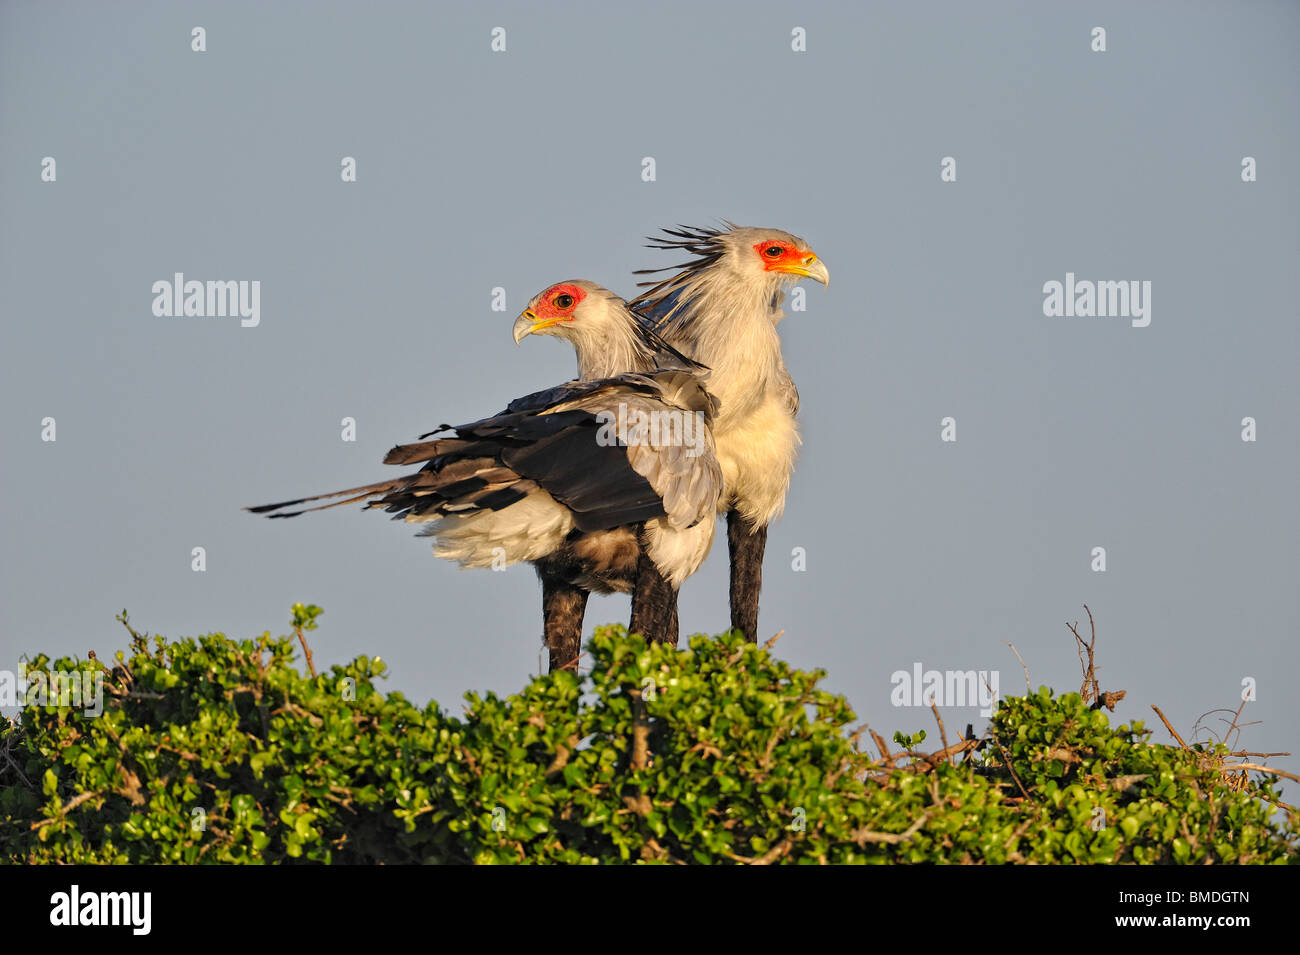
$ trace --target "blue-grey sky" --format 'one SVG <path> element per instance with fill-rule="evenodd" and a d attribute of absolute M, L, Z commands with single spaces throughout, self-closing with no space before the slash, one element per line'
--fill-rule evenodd
<path fill-rule="evenodd" d="M 1297 230 L 1300 7 L 1289 3 L 751 3 L 0 3 L 0 440 L 4 441 L 0 669 L 25 652 L 108 653 L 125 643 L 115 612 L 166 635 L 284 633 L 293 601 L 317 602 L 327 610 L 312 641 L 318 665 L 376 653 L 393 667 L 388 687 L 456 709 L 465 689 L 515 690 L 539 667 L 540 591 L 531 567 L 469 572 L 435 559 L 411 527 L 353 507 L 272 523 L 239 507 L 380 479 L 384 451 L 444 422 L 471 421 L 574 374 L 572 351 L 557 341 L 511 342 L 510 323 L 529 297 L 553 281 L 583 276 L 630 294 L 633 270 L 672 262 L 641 244 L 658 227 L 732 220 L 804 235 L 833 273 L 781 326 L 787 363 L 801 391 L 803 446 L 783 519 L 770 533 L 760 627 L 794 665 L 821 668 L 878 732 L 935 730 L 928 709 L 891 705 L 895 670 L 998 670 L 1003 693 L 1024 687 L 1015 642 L 1035 684 L 1078 690 L 1078 661 L 1064 623 L 1096 614 L 1103 687 L 1129 691 L 1117 717 L 1153 723 L 1156 703 L 1186 736 L 1201 713 L 1239 704 L 1244 680 L 1256 682 L 1244 747 L 1299 752 L 1298 656 Z M 260 320 L 155 317 L 153 285 L 179 271 L 189 279 L 260 282 Z M 1150 281 L 1150 321 L 1044 315 L 1045 282 Z M 683 631 L 716 633 L 727 626 L 725 534 L 682 594 Z M 587 625 L 627 620 L 627 598 L 594 598 Z M 976 708 L 944 707 L 949 731 L 981 719 Z M 340 440 L 342 418 L 356 419 L 356 442 Z M 355 157 L 357 182 L 342 181 L 342 158 Z M 206 571 L 191 570 L 192 547 L 206 549 Z M 506 289 L 507 311 L 491 310 L 493 288 Z M 958 440 L 940 440 L 949 415 Z"/>

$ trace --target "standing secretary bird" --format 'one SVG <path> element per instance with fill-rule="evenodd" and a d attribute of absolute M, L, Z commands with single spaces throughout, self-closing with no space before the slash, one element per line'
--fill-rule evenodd
<path fill-rule="evenodd" d="M 676 643 L 676 594 L 683 581 L 701 565 L 711 547 L 715 512 L 723 484 L 710 430 L 716 404 L 696 374 L 702 368 L 673 349 L 637 320 L 621 299 L 594 283 L 578 280 L 554 285 L 533 299 L 514 325 L 515 342 L 534 332 L 568 338 L 577 352 L 580 379 L 515 400 L 501 413 L 470 424 L 429 432 L 419 443 L 394 447 L 385 458 L 387 465 L 425 464 L 413 474 L 350 489 L 247 509 L 275 518 L 361 501 L 411 522 L 428 523 L 422 534 L 435 537 L 434 554 L 473 568 L 532 561 L 543 584 L 544 635 L 552 670 L 576 667 L 588 593 L 629 592 L 633 596 L 630 629 L 652 640 Z M 345 500 L 296 510 L 285 509 L 336 496 Z"/>
<path fill-rule="evenodd" d="M 672 277 L 640 283 L 648 289 L 630 303 L 651 327 L 690 358 L 710 367 L 709 388 L 721 404 L 713 429 L 725 487 L 718 509 L 727 511 L 730 576 L 731 626 L 756 642 L 762 566 L 769 524 L 782 514 L 799 442 L 796 420 L 799 396 L 783 361 L 777 323 L 785 316 L 781 308 L 786 289 L 806 276 L 829 285 L 829 271 L 804 240 L 781 230 L 730 226 L 725 230 L 679 227 L 651 240 L 651 247 L 686 252 L 694 257 L 684 264 L 636 272 L 640 275 L 674 271 Z"/>

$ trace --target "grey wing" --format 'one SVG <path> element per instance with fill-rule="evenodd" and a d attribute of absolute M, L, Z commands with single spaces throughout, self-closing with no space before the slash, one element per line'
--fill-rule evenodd
<path fill-rule="evenodd" d="M 707 423 L 711 426 L 713 421 L 720 409 L 720 401 L 707 390 L 708 372 L 701 375 L 674 369 L 649 372 L 646 377 L 651 378 L 664 399 L 671 404 L 693 411 L 700 411 L 705 414 Z"/>
<path fill-rule="evenodd" d="M 618 376 L 623 387 L 602 389 L 554 407 L 551 412 L 580 410 L 604 416 L 619 443 L 624 444 L 629 465 L 646 481 L 662 502 L 663 513 L 672 528 L 682 529 L 713 518 L 723 484 L 712 432 L 712 421 L 719 404 L 696 375 L 686 372 L 674 370 Z"/>
<path fill-rule="evenodd" d="M 651 412 L 659 414 L 657 425 L 645 428 L 637 440 L 629 437 L 627 452 L 631 467 L 646 480 L 660 497 L 669 525 L 677 529 L 691 527 L 703 520 L 713 520 L 723 484 L 708 413 L 661 399 L 638 396 L 628 402 L 627 414 L 630 420 L 636 410 L 645 412 L 648 419 Z"/>

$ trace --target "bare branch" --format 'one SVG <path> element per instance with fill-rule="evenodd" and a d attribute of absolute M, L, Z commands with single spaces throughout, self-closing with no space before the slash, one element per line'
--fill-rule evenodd
<path fill-rule="evenodd" d="M 57 815 L 31 824 L 30 829 L 36 830 L 52 823 L 57 822 L 78 806 L 90 799 L 100 794 L 93 791 L 81 793 L 69 800 L 62 808 Z"/>
<path fill-rule="evenodd" d="M 311 675 L 314 679 L 317 675 L 314 665 L 312 652 L 306 641 L 302 628 L 298 626 L 295 631 L 304 651 L 305 657 Z"/>
<path fill-rule="evenodd" d="M 1225 766 L 1225 768 L 1233 771 L 1242 770 L 1250 770 L 1262 772 L 1280 776 L 1300 783 L 1300 775 L 1293 774 L 1283 770 L 1254 763 L 1238 763 Z"/>
<path fill-rule="evenodd" d="M 754 865 L 770 865 L 788 853 L 793 845 L 792 839 L 785 837 L 778 844 L 759 857 L 745 857 L 729 852 L 725 853 L 728 857 L 743 864 Z"/>
<path fill-rule="evenodd" d="M 901 833 L 889 833 L 877 832 L 866 829 L 855 830 L 850 837 L 861 846 L 867 844 L 897 844 L 911 839 L 931 817 L 931 813 L 927 811 L 920 816 L 908 829 Z"/>
<path fill-rule="evenodd" d="M 937 722 L 941 736 L 941 740 L 943 744 L 943 750 L 944 758 L 951 763 L 951 755 L 949 752 L 950 748 L 948 742 L 944 725 L 937 708 L 936 704 L 932 700 L 931 708 Z"/>
<path fill-rule="evenodd" d="M 1021 664 L 1025 679 L 1027 693 L 1032 693 L 1032 689 L 1030 683 L 1030 679 L 1026 665 L 1022 657 L 1019 653 L 1017 648 L 1009 641 L 1004 641 L 1012 650 Z"/>
<path fill-rule="evenodd" d="M 1158 707 L 1153 704 L 1152 708 L 1162 721 L 1169 732 L 1185 750 L 1189 748 L 1182 738 L 1173 727 Z"/>
<path fill-rule="evenodd" d="M 1083 673 L 1083 679 L 1080 694 L 1084 702 L 1090 704 L 1097 701 L 1101 694 L 1099 682 L 1096 676 L 1095 653 L 1095 644 L 1096 640 L 1095 623 L 1090 608 L 1085 604 L 1085 610 L 1088 614 L 1091 630 L 1091 640 L 1085 641 L 1079 633 L 1077 620 L 1074 624 L 1067 624 L 1067 628 L 1071 631 L 1076 641 L 1076 648 Z M 1084 659 L 1085 651 L 1087 656 L 1086 663 Z"/>

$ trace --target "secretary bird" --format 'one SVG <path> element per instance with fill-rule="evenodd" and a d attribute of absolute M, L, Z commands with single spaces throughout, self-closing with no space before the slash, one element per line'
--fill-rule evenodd
<path fill-rule="evenodd" d="M 515 322 L 515 341 L 535 332 L 567 338 L 578 353 L 579 379 L 515 400 L 500 414 L 454 428 L 444 425 L 413 444 L 394 447 L 385 458 L 387 465 L 425 464 L 420 470 L 396 479 L 247 509 L 276 519 L 361 501 L 408 521 L 430 524 L 421 533 L 435 538 L 434 554 L 468 567 L 501 566 L 527 560 L 535 565 L 543 586 L 544 637 L 552 669 L 576 668 L 588 593 L 627 592 L 633 594 L 630 629 L 652 640 L 676 644 L 676 592 L 708 555 L 722 480 L 710 429 L 717 405 L 696 373 L 703 370 L 639 322 L 622 300 L 597 284 L 578 280 L 556 284 L 534 298 Z M 336 496 L 345 500 L 294 510 L 285 509 Z"/>
<path fill-rule="evenodd" d="M 805 276 L 829 285 L 828 269 L 803 239 L 779 230 L 728 225 L 727 230 L 682 227 L 651 238 L 651 248 L 688 252 L 694 259 L 679 265 L 637 271 L 638 276 L 674 271 L 669 278 L 641 282 L 647 289 L 629 304 L 651 328 L 689 357 L 709 367 L 709 389 L 721 402 L 713 428 L 724 484 L 718 510 L 727 512 L 730 573 L 731 626 L 756 643 L 763 560 L 768 526 L 782 514 L 800 438 L 797 429 L 798 393 L 784 363 L 776 325 L 785 316 L 781 308 L 786 290 Z"/>

